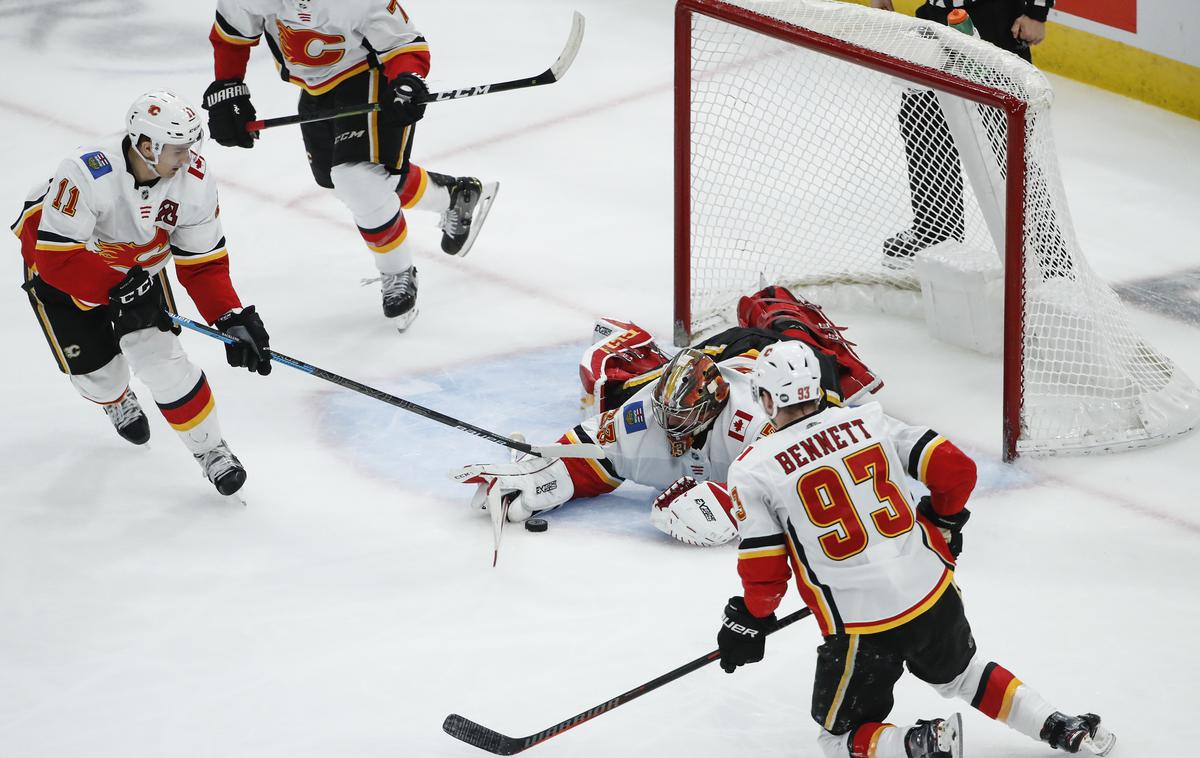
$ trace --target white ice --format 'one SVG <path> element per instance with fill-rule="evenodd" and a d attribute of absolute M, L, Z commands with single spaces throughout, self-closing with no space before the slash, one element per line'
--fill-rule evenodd
<path fill-rule="evenodd" d="M 12 239 L 0 317 L 5 354 L 0 380 L 0 756 L 7 758 L 378 758 L 483 755 L 440 731 L 443 716 L 455 711 L 514 736 L 536 732 L 712 649 L 722 602 L 738 590 L 733 549 L 688 549 L 648 525 L 645 488 L 556 511 L 545 535 L 509 529 L 495 570 L 487 515 L 467 511 L 469 489 L 445 481 L 448 469 L 504 456 L 503 450 L 280 366 L 268 379 L 228 369 L 218 343 L 188 332 L 183 341 L 214 387 L 226 436 L 249 470 L 246 507 L 218 498 L 157 413 L 150 449 L 132 449 L 57 371 L 18 283 L 18 249 Z M 464 261 L 439 254 L 432 219 L 413 214 L 423 312 L 409 333 L 399 337 L 380 315 L 371 264 L 343 207 L 312 184 L 297 129 L 270 130 L 252 152 L 205 145 L 220 185 L 235 282 L 245 301 L 259 305 L 278 350 L 491 428 L 549 442 L 578 417 L 575 361 L 595 315 L 623 315 L 669 337 L 672 222 L 672 4 L 666 0 L 413 0 L 405 4 L 433 43 L 435 85 L 460 86 L 536 73 L 556 55 L 575 7 L 589 18 L 584 47 L 567 79 L 551 87 L 430 106 L 413 158 L 433 170 L 502 179 L 502 190 L 478 245 Z M 982 474 L 959 576 L 980 648 L 1068 712 L 1098 711 L 1121 736 L 1123 756 L 1179 755 L 1190 742 L 1200 658 L 1200 523 L 1193 480 L 1200 438 L 1108 457 L 999 464 L 1000 364 L 932 342 L 919 324 L 860 314 L 836 314 L 888 385 L 882 399 L 895 414 L 939 427 L 978 457 Z M 142 90 L 169 85 L 197 101 L 212 76 L 207 36 L 213 3 L 136 0 L 37 0 L 0 9 L 2 204 L 15 217 L 26 190 L 78 145 L 115 135 L 127 105 Z M 1075 221 L 1090 260 L 1113 283 L 1174 274 L 1198 265 L 1200 123 L 1057 78 L 1056 136 Z M 769 640 L 767 660 L 730 676 L 711 666 L 533 749 L 543 756 L 819 756 L 808 711 L 817 628 L 806 621 Z M 1050 751 L 907 678 L 897 690 L 896 721 L 963 711 L 971 758 L 1050 755 Z M 1135 322 L 1192 377 L 1200 377 L 1195 324 L 1135 310 Z M 278 81 L 265 49 L 254 50 L 249 82 L 261 116 L 294 113 L 296 90 Z"/>

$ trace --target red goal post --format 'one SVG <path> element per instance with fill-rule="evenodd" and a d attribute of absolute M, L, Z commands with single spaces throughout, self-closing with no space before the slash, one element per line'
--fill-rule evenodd
<path fill-rule="evenodd" d="M 1194 384 L 1132 331 L 1121 314 L 1109 316 L 1117 297 L 1086 266 L 1074 237 L 1054 160 L 1048 121 L 1050 90 L 1043 76 L 1016 57 L 951 29 L 897 14 L 820 0 L 677 0 L 675 52 L 675 341 L 682 345 L 729 322 L 736 296 L 754 291 L 760 279 L 800 287 L 851 284 L 916 291 L 916 276 L 880 265 L 882 241 L 918 214 L 914 169 L 903 164 L 913 141 L 936 139 L 934 119 L 927 111 L 902 146 L 894 118 L 902 100 L 926 97 L 950 119 L 949 104 L 975 103 L 973 146 L 953 133 L 967 178 L 944 181 L 966 187 L 955 242 L 994 256 L 1002 276 L 1003 450 L 1006 461 L 1022 453 L 1096 452 L 1142 446 L 1186 432 L 1196 424 L 1200 402 Z M 887 207 L 876 227 L 866 217 L 877 207 Z M 848 148 L 839 162 L 826 154 Z"/>

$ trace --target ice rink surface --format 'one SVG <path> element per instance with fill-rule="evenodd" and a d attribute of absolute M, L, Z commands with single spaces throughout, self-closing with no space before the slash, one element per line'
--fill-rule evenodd
<path fill-rule="evenodd" d="M 12 238 L 0 319 L 6 350 L 0 380 L 0 756 L 7 758 L 379 758 L 483 755 L 441 733 L 442 718 L 453 710 L 511 735 L 528 735 L 712 649 L 723 600 L 738 591 L 733 548 L 691 549 L 654 531 L 647 521 L 649 490 L 633 487 L 552 513 L 547 534 L 509 529 L 495 570 L 488 517 L 466 509 L 471 489 L 445 480 L 451 467 L 503 457 L 503 450 L 280 366 L 266 379 L 227 368 L 220 344 L 189 332 L 183 342 L 211 380 L 227 440 L 249 469 L 246 508 L 218 497 L 157 412 L 150 449 L 134 449 L 115 435 L 102 412 L 79 398 L 57 370 L 19 286 L 19 252 Z M 258 304 L 278 350 L 498 431 L 549 441 L 578 419 L 576 361 L 596 315 L 632 318 L 670 341 L 672 4 L 666 0 L 410 0 L 405 6 L 432 43 L 434 89 L 535 74 L 558 54 L 575 8 L 589 19 L 583 50 L 566 80 L 552 87 L 430 106 L 412 157 L 430 170 L 500 179 L 503 188 L 476 248 L 462 261 L 438 253 L 432 216 L 410 216 L 421 276 L 420 319 L 401 337 L 381 318 L 373 267 L 345 210 L 311 182 L 297 128 L 268 131 L 253 152 L 204 146 L 219 183 L 235 284 L 245 302 Z M 980 648 L 1068 712 L 1098 711 L 1121 737 L 1121 756 L 1175 755 L 1199 705 L 1200 522 L 1192 480 L 1200 437 L 1112 456 L 999 464 L 1000 363 L 932 342 L 921 324 L 866 314 L 832 313 L 887 384 L 881 399 L 894 415 L 935 426 L 978 457 L 982 474 L 958 576 Z M 146 89 L 169 86 L 197 103 L 211 78 L 211 4 L 138 0 L 0 1 L 0 120 L 5 132 L 0 200 L 14 218 L 28 189 L 78 146 L 115 136 L 131 99 Z M 1200 263 L 1200 123 L 1057 78 L 1056 138 L 1075 222 L 1091 264 L 1114 284 L 1186 280 Z M 534 749 L 543 756 L 819 756 L 808 708 L 817 627 L 806 621 L 770 639 L 767 661 L 729 676 L 712 666 Z M 897 690 L 896 722 L 962 710 L 971 758 L 1050 755 L 1041 747 L 907 677 Z M 1194 377 L 1200 377 L 1196 303 L 1181 301 L 1133 315 L 1145 335 Z M 255 49 L 248 79 L 260 117 L 294 113 L 297 90 L 278 81 L 266 49 Z"/>

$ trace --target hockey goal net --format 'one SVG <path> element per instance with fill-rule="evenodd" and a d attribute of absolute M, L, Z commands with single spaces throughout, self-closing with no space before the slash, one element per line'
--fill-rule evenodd
<path fill-rule="evenodd" d="M 1016 56 L 954 29 L 894 13 L 826 0 L 678 0 L 676 14 L 676 231 L 675 310 L 676 343 L 684 344 L 731 322 L 737 299 L 766 283 L 786 283 L 826 306 L 835 290 L 853 290 L 880 304 L 908 291 L 919 305 L 918 262 L 930 247 L 951 256 L 987 254 L 996 270 L 997 352 L 1003 354 L 1004 455 L 1094 452 L 1142 446 L 1186 432 L 1198 422 L 1200 393 L 1173 363 L 1136 333 L 1118 296 L 1091 271 L 1078 246 L 1059 177 L 1050 127 L 1051 88 L 1042 73 Z"/>

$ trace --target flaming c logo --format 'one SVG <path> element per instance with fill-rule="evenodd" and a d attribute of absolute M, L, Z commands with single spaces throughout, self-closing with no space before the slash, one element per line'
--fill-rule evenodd
<path fill-rule="evenodd" d="M 289 63 L 313 67 L 329 66 L 340 60 L 345 54 L 345 49 L 334 47 L 346 41 L 342 35 L 330 35 L 307 29 L 294 29 L 277 20 L 276 22 L 283 54 Z"/>
<path fill-rule="evenodd" d="M 153 104 L 148 107 L 148 114 L 152 116 L 158 115 L 161 110 L 159 106 Z"/>
<path fill-rule="evenodd" d="M 112 265 L 127 269 L 135 265 L 140 265 L 146 268 L 152 267 L 162 261 L 170 252 L 170 242 L 169 233 L 161 228 L 156 228 L 154 238 L 145 244 L 101 242 L 97 243 L 98 250 L 97 254 L 104 258 Z"/>

